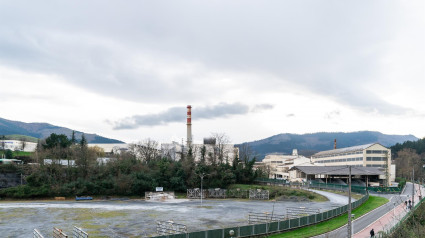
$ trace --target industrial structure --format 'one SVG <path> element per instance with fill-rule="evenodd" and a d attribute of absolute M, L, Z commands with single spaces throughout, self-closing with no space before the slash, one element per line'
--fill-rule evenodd
<path fill-rule="evenodd" d="M 337 150 L 335 145 L 333 150 L 323 151 L 317 153 L 313 155 L 311 160 L 315 165 L 324 166 L 339 166 L 343 165 L 345 166 L 349 165 L 353 167 L 374 167 L 383 172 L 379 177 L 380 180 L 386 180 L 382 183 L 388 186 L 395 181 L 395 165 L 391 163 L 391 150 L 378 143 L 372 143 L 368 144 L 350 147 L 338 149 Z"/>
<path fill-rule="evenodd" d="M 33 152 L 35 151 L 37 147 L 37 143 L 33 142 L 29 142 L 20 140 L 0 140 L 0 149 L 7 150 L 18 151 Z"/>
<path fill-rule="evenodd" d="M 223 143 L 219 141 L 215 138 L 204 138 L 202 144 L 196 144 L 193 142 L 192 127 L 192 106 L 188 104 L 187 109 L 187 119 L 186 123 L 187 127 L 187 132 L 186 145 L 184 145 L 183 141 L 180 143 L 174 141 L 170 143 L 162 143 L 160 151 L 162 156 L 167 157 L 173 160 L 177 161 L 188 154 L 190 152 L 194 159 L 194 161 L 199 161 L 204 160 L 208 163 L 213 161 L 231 163 L 235 157 L 239 156 L 239 149 L 232 144 Z"/>
<path fill-rule="evenodd" d="M 347 184 L 349 176 L 348 173 L 348 166 L 352 167 L 353 172 L 352 177 L 355 184 L 363 186 L 395 186 L 395 165 L 391 163 L 391 150 L 378 143 L 374 143 L 344 148 L 337 149 L 335 140 L 333 150 L 322 151 L 315 154 L 310 158 L 298 155 L 297 150 L 294 149 L 292 155 L 286 155 L 270 154 L 265 157 L 262 162 L 256 162 L 255 168 L 260 168 L 267 173 L 269 178 L 280 179 L 284 179 L 289 181 L 330 183 Z"/>
<path fill-rule="evenodd" d="M 191 105 L 188 105 L 187 108 L 187 147 L 190 147 L 192 144 L 192 129 L 191 125 L 192 127 L 191 120 Z"/>
<path fill-rule="evenodd" d="M 306 166 L 309 165 L 313 165 L 310 159 L 301 155 L 299 155 L 297 149 L 293 149 L 292 155 L 276 154 L 270 154 L 266 155 L 263 161 L 254 163 L 255 168 L 262 168 L 265 172 L 269 174 L 269 178 L 280 179 L 286 179 L 286 180 L 290 179 L 289 172 L 289 168 L 290 170 L 293 166 L 302 165 Z"/>

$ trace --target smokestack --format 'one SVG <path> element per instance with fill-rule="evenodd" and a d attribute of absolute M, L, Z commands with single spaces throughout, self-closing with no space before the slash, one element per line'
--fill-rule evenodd
<path fill-rule="evenodd" d="M 337 141 L 338 140 L 334 139 L 334 149 L 338 148 L 337 147 Z"/>
<path fill-rule="evenodd" d="M 191 124 L 192 126 L 191 121 L 191 105 L 188 105 L 187 108 L 187 146 L 189 147 L 192 143 L 192 133 Z"/>

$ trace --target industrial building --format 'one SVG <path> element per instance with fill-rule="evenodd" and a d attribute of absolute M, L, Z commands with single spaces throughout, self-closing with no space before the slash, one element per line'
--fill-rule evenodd
<path fill-rule="evenodd" d="M 187 105 L 187 136 L 186 145 L 178 143 L 179 142 L 165 143 L 161 144 L 161 155 L 172 159 L 177 161 L 181 159 L 183 155 L 187 155 L 190 148 L 195 161 L 200 161 L 204 158 L 206 162 L 210 162 L 214 160 L 221 160 L 224 162 L 231 163 L 235 157 L 239 157 L 239 149 L 232 144 L 226 144 L 218 142 L 215 138 L 204 138 L 203 144 L 197 144 L 193 143 L 192 128 L 192 120 L 191 105 Z"/>
<path fill-rule="evenodd" d="M 345 166 L 349 165 L 355 167 L 373 167 L 384 173 L 379 176 L 379 180 L 385 180 L 388 186 L 395 181 L 395 165 L 391 164 L 391 150 L 378 143 L 374 143 L 350 147 L 344 148 L 336 149 L 336 140 L 335 145 L 333 150 L 323 151 L 317 153 L 313 155 L 311 160 L 315 165 L 320 166 Z"/>
<path fill-rule="evenodd" d="M 265 172 L 269 174 L 269 178 L 280 179 L 284 179 L 288 180 L 291 179 L 289 171 L 293 166 L 302 165 L 306 166 L 313 165 L 310 161 L 310 159 L 301 155 L 299 155 L 297 149 L 293 149 L 292 155 L 276 154 L 270 154 L 266 155 L 264 159 L 260 162 L 255 162 L 255 168 L 262 168 Z"/>
<path fill-rule="evenodd" d="M 37 147 L 37 143 L 24 141 L 18 140 L 0 140 L 0 148 L 6 150 L 18 151 L 33 152 L 35 151 Z"/>
<path fill-rule="evenodd" d="M 291 178 L 298 178 L 300 181 L 312 183 L 329 183 L 334 184 L 347 185 L 350 172 L 348 166 L 343 166 L 295 166 L 291 168 L 289 172 Z M 385 172 L 381 168 L 375 167 L 351 167 L 352 185 L 367 187 L 368 186 L 379 186 L 385 184 Z"/>

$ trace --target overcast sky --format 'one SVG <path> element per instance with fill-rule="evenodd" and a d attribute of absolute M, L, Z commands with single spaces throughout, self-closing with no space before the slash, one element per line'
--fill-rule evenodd
<path fill-rule="evenodd" d="M 425 135 L 425 0 L 395 1 L 387 0 L 377 1 L 302 0 L 280 1 L 89 1 L 38 1 L 0 0 L 0 118 L 29 122 L 43 122 L 130 142 L 150 138 L 163 142 L 186 140 L 186 106 L 191 104 L 194 141 L 200 141 L 214 132 L 226 133 L 234 143 L 256 140 L 282 133 L 343 132 L 370 130 L 391 134 L 412 134 L 421 138 Z"/>

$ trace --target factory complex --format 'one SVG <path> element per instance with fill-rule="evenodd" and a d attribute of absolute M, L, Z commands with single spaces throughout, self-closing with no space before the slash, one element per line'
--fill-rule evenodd
<path fill-rule="evenodd" d="M 378 143 L 374 143 L 344 148 L 337 149 L 335 139 L 335 145 L 333 150 L 322 151 L 314 154 L 309 158 L 298 155 L 297 149 L 290 155 L 267 155 L 262 162 L 259 162 L 255 165 L 257 169 L 262 169 L 267 172 L 269 178 L 280 179 L 284 179 L 288 181 L 328 183 L 347 184 L 348 178 L 350 173 L 349 166 L 351 167 L 351 173 L 354 184 L 361 186 L 395 186 L 395 164 L 391 164 L 391 150 Z"/>
<path fill-rule="evenodd" d="M 297 149 L 293 149 L 292 155 L 276 154 L 269 154 L 260 162 L 255 162 L 254 169 L 261 169 L 270 178 L 291 181 L 347 184 L 349 175 L 348 166 L 352 167 L 351 172 L 354 183 L 364 186 L 391 186 L 395 185 L 395 166 L 391 160 L 391 150 L 378 143 L 374 143 L 337 149 L 335 140 L 333 149 L 315 153 L 309 158 L 298 154 Z M 195 162 L 203 161 L 207 163 L 231 163 L 235 158 L 239 158 L 239 149 L 234 144 L 230 144 L 225 138 L 216 137 L 204 138 L 202 145 L 193 143 L 192 132 L 192 108 L 189 104 L 187 107 L 187 138 L 186 143 L 170 142 L 172 143 L 163 143 L 157 148 L 153 148 L 160 156 L 169 158 L 172 160 L 177 161 L 190 154 Z M 34 152 L 38 143 L 25 142 L 14 140 L 0 140 L 3 149 L 7 149 Z M 118 154 L 131 148 L 131 144 L 90 144 L 89 142 L 88 146 L 101 148 L 106 154 Z M 97 158 L 104 162 L 109 161 L 109 158 Z"/>

